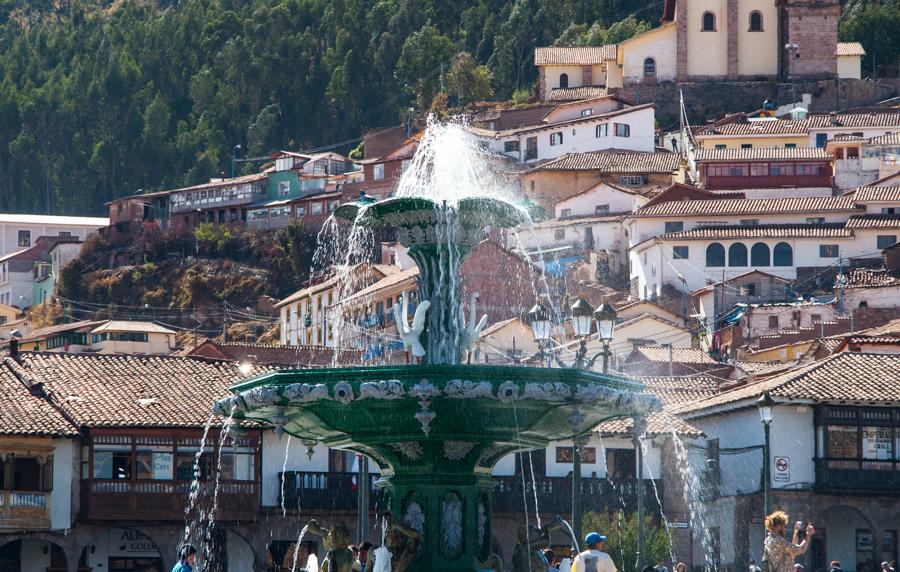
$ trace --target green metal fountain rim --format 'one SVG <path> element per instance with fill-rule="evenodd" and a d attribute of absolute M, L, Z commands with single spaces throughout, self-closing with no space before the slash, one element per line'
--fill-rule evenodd
<path fill-rule="evenodd" d="M 658 398 L 639 392 L 643 386 L 632 379 L 576 369 L 475 365 L 393 365 L 349 368 L 286 370 L 268 373 L 233 386 L 234 394 L 217 402 L 215 413 L 235 419 L 261 421 L 303 440 L 378 452 L 379 458 L 396 467 L 398 462 L 389 449 L 399 442 L 455 442 L 478 443 L 481 448 L 503 452 L 543 446 L 548 442 L 585 434 L 603 422 L 625 417 L 643 417 L 662 408 Z M 488 469 L 496 459 L 486 457 L 480 463 Z"/>
<path fill-rule="evenodd" d="M 497 381 L 517 380 L 523 383 L 564 383 L 572 385 L 579 383 L 594 383 L 622 391 L 639 392 L 644 388 L 644 384 L 632 378 L 572 368 L 546 368 L 519 366 L 461 365 L 400 365 L 310 369 L 296 369 L 272 371 L 234 385 L 231 390 L 238 393 L 262 386 L 283 385 L 306 382 L 311 383 L 324 383 L 344 381 L 361 382 L 397 379 L 410 380 L 427 379 Z"/>
<path fill-rule="evenodd" d="M 534 220 L 541 220 L 547 216 L 542 208 L 531 202 L 524 202 L 517 205 L 504 200 L 486 197 L 471 197 L 461 199 L 452 207 L 463 219 L 472 219 L 476 222 L 502 228 L 510 228 L 520 225 L 530 218 Z M 334 212 L 335 217 L 360 224 L 367 227 L 378 226 L 385 217 L 400 213 L 420 211 L 433 211 L 444 208 L 444 204 L 422 197 L 391 197 L 377 202 L 354 201 L 340 205 Z"/>

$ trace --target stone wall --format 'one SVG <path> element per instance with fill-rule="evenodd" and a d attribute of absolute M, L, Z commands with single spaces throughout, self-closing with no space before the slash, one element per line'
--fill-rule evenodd
<path fill-rule="evenodd" d="M 666 129 L 677 123 L 679 115 L 679 90 L 683 93 L 690 122 L 700 124 L 710 119 L 717 119 L 729 113 L 761 109 L 764 100 L 768 99 L 783 103 L 791 101 L 793 92 L 799 100 L 802 93 L 810 93 L 813 97 L 810 111 L 823 112 L 865 106 L 892 96 L 897 92 L 897 80 L 888 80 L 876 82 L 852 79 L 833 79 L 813 81 L 797 81 L 792 88 L 791 82 L 760 81 L 723 81 L 646 84 L 629 85 L 612 91 L 638 104 L 655 102 L 657 123 L 661 128 Z"/>

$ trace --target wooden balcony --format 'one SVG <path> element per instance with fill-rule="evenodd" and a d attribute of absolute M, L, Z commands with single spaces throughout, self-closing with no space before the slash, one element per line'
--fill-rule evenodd
<path fill-rule="evenodd" d="M 853 459 L 820 458 L 815 460 L 816 477 L 815 482 L 815 489 L 820 492 L 826 492 L 856 494 L 876 494 L 892 496 L 900 496 L 900 462 Z"/>
<path fill-rule="evenodd" d="M 282 473 L 278 473 L 279 481 L 279 503 L 283 492 L 284 507 L 302 509 L 335 509 L 356 510 L 358 501 L 358 485 L 353 483 L 358 474 L 348 472 L 311 472 L 289 471 Z M 376 474 L 369 474 L 369 506 L 374 509 L 377 497 L 375 486 L 375 481 L 381 476 Z"/>
<path fill-rule="evenodd" d="M 7 529 L 47 529 L 51 528 L 50 505 L 50 492 L 15 491 L 5 490 L 0 490 L 0 530 Z"/>
<path fill-rule="evenodd" d="M 183 521 L 189 501 L 190 483 L 181 481 L 139 480 L 93 480 L 81 482 L 81 518 L 89 521 L 104 520 L 135 521 Z M 253 481 L 220 481 L 217 496 L 216 519 L 224 521 L 252 521 L 257 519 L 259 510 L 259 484 Z M 200 486 L 198 506 L 211 507 L 214 491 L 212 482 L 202 482 Z"/>
<path fill-rule="evenodd" d="M 494 477 L 498 484 L 493 493 L 493 511 L 523 512 L 523 499 L 527 498 L 529 503 L 533 503 L 536 487 L 538 508 L 543 512 L 564 514 L 572 511 L 572 477 L 538 477 L 534 485 L 529 478 L 525 480 L 523 492 L 523 481 L 521 476 Z M 635 511 L 637 506 L 638 481 L 634 480 L 612 482 L 606 479 L 592 478 L 583 478 L 581 481 L 583 510 L 599 512 L 622 510 L 629 512 Z M 648 514 L 658 511 L 657 495 L 654 489 L 654 481 L 658 491 L 659 498 L 663 498 L 663 481 L 644 480 L 644 502 Z"/>
<path fill-rule="evenodd" d="M 828 175 L 788 175 L 782 176 L 763 175 L 759 176 L 706 176 L 706 189 L 713 190 L 752 189 L 787 188 L 826 187 L 832 187 L 832 177 Z"/>
<path fill-rule="evenodd" d="M 352 483 L 356 473 L 324 472 L 305 472 L 290 471 L 278 474 L 284 496 L 284 503 L 287 508 L 308 509 L 357 510 L 358 488 Z M 605 479 L 585 478 L 581 481 L 584 511 L 637 510 L 637 480 L 613 483 Z M 572 510 L 571 477 L 538 477 L 537 482 L 537 496 L 539 510 L 563 514 Z M 518 512 L 523 510 L 523 499 L 522 480 L 520 476 L 494 477 L 497 485 L 493 492 L 493 511 Z M 645 487 L 645 504 L 649 513 L 658 509 L 653 481 L 647 480 L 643 483 Z M 380 476 L 375 474 L 369 476 L 370 497 L 370 508 L 375 508 L 378 496 L 375 489 L 375 482 Z M 534 491 L 529 478 L 526 483 L 526 493 L 529 503 L 533 503 Z M 656 481 L 660 499 L 663 493 L 661 481 Z"/>

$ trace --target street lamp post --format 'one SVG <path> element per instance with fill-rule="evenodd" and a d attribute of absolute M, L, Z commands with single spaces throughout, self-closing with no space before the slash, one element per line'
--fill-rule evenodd
<path fill-rule="evenodd" d="M 769 515 L 772 509 L 771 504 L 771 487 L 770 464 L 770 425 L 773 419 L 773 413 L 775 402 L 767 391 L 758 399 L 757 403 L 761 419 L 764 429 L 763 473 L 764 487 L 764 508 L 765 516 Z"/>
<path fill-rule="evenodd" d="M 542 366 L 545 358 L 544 348 L 544 344 L 550 340 L 551 323 L 550 318 L 551 317 L 549 309 L 538 300 L 527 314 L 528 320 L 532 329 L 534 339 L 538 345 L 538 357 Z"/>
<path fill-rule="evenodd" d="M 604 301 L 596 310 L 584 298 L 579 297 L 570 308 L 574 333 L 581 341 L 574 360 L 570 365 L 563 362 L 552 350 L 549 355 L 560 367 L 570 367 L 575 369 L 590 370 L 599 357 L 603 356 L 603 373 L 607 374 L 609 357 L 609 344 L 612 340 L 617 316 L 613 307 Z M 582 491 L 581 466 L 583 447 L 587 442 L 586 436 L 575 434 L 573 438 L 572 507 L 572 530 L 576 539 L 580 539 L 582 531 Z M 551 318 L 550 310 L 538 300 L 526 315 L 532 328 L 534 338 L 538 345 L 539 350 L 537 356 L 542 365 L 547 357 L 544 350 L 544 344 L 550 340 Z M 603 346 L 603 350 L 587 358 L 587 342 L 591 335 L 592 321 L 596 322 L 597 335 Z M 643 506 L 642 494 L 639 490 L 639 506 Z"/>
<path fill-rule="evenodd" d="M 236 155 L 237 151 L 242 149 L 242 146 L 239 144 L 233 147 L 232 157 L 231 174 L 231 179 L 235 178 L 235 171 Z"/>

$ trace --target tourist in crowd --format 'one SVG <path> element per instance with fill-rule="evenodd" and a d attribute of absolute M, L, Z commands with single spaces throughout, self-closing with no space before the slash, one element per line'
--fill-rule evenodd
<path fill-rule="evenodd" d="M 543 556 L 547 563 L 548 567 L 547 572 L 559 572 L 558 563 L 553 550 L 549 548 L 547 548 L 542 551 Z"/>
<path fill-rule="evenodd" d="M 585 539 L 586 550 L 577 555 L 572 567 L 572 572 L 617 572 L 616 566 L 611 558 L 607 553 L 603 552 L 603 543 L 607 538 L 596 532 L 590 532 Z"/>
<path fill-rule="evenodd" d="M 361 562 L 359 557 L 360 555 L 359 547 L 356 545 L 351 545 L 349 548 L 352 553 L 353 557 L 352 570 L 355 572 L 361 572 L 363 565 Z"/>
<path fill-rule="evenodd" d="M 368 541 L 364 541 L 359 547 L 358 556 L 358 560 L 361 566 L 361 571 L 364 572 L 367 570 L 368 556 L 369 551 L 373 548 L 373 544 Z"/>
<path fill-rule="evenodd" d="M 881 563 L 882 572 L 894 572 L 894 568 L 891 566 L 889 562 L 885 561 Z"/>
<path fill-rule="evenodd" d="M 801 529 L 801 523 L 797 522 L 794 527 L 792 540 L 787 540 L 785 536 L 788 520 L 788 515 L 782 511 L 776 511 L 766 517 L 765 523 L 768 533 L 764 543 L 765 558 L 768 564 L 767 572 L 793 572 L 795 558 L 807 551 L 811 537 L 815 534 L 815 527 L 810 523 L 805 528 L 805 537 L 802 542 L 798 542 Z"/>
<path fill-rule="evenodd" d="M 666 568 L 664 560 L 660 560 L 656 566 L 655 568 L 656 572 L 669 572 L 667 566 Z"/>
<path fill-rule="evenodd" d="M 193 566 L 195 562 L 197 550 L 192 544 L 184 544 L 179 551 L 179 560 L 173 567 L 172 572 L 193 572 Z"/>
<path fill-rule="evenodd" d="M 756 564 L 755 560 L 751 559 L 749 562 L 748 572 L 761 572 L 761 571 L 760 567 Z"/>
<path fill-rule="evenodd" d="M 830 571 L 828 572 L 843 572 L 840 561 L 834 560 L 830 562 Z"/>
<path fill-rule="evenodd" d="M 801 564 L 798 563 L 794 565 L 794 572 L 803 572 L 804 568 Z"/>
<path fill-rule="evenodd" d="M 687 572 L 686 568 L 686 564 L 682 562 L 680 562 L 675 565 L 674 570 L 676 572 Z"/>

